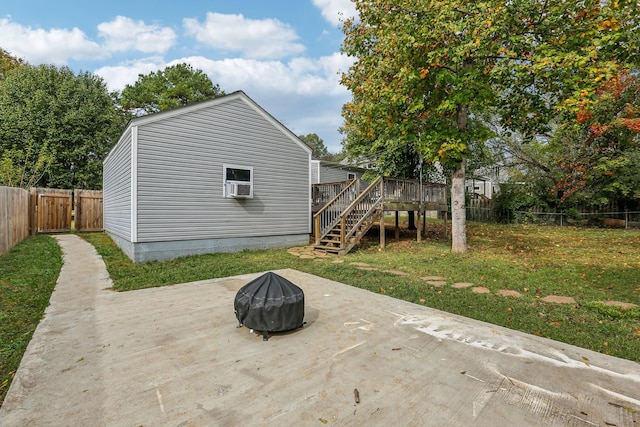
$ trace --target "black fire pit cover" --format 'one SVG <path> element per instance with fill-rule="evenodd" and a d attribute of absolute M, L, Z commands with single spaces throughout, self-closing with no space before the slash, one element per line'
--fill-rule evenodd
<path fill-rule="evenodd" d="M 237 292 L 234 303 L 235 313 L 240 325 L 263 332 L 263 336 L 266 341 L 269 332 L 275 332 L 286 331 L 298 328 L 303 325 L 304 311 L 304 293 L 299 287 L 275 273 L 268 272 L 245 285 Z"/>

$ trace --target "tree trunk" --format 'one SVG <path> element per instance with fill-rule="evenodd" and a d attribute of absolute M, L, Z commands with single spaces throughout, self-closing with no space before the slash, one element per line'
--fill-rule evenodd
<path fill-rule="evenodd" d="M 465 187 L 465 160 L 462 160 L 458 168 L 452 173 L 451 199 L 452 221 L 452 252 L 463 253 L 467 252 L 466 224 Z M 456 124 L 462 139 L 467 132 L 468 112 L 468 107 L 462 104 L 458 104 L 456 114 Z M 469 68 L 469 63 L 465 61 L 464 68 Z"/>
<path fill-rule="evenodd" d="M 465 162 L 463 161 L 458 168 L 452 173 L 451 196 L 451 207 L 452 217 L 451 221 L 452 231 L 452 252 L 463 253 L 467 252 L 466 225 L 465 187 Z"/>

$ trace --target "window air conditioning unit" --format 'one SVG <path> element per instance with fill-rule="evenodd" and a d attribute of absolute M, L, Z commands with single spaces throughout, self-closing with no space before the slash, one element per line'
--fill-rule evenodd
<path fill-rule="evenodd" d="M 252 198 L 252 183 L 241 184 L 243 183 L 227 183 L 227 196 L 235 198 Z"/>

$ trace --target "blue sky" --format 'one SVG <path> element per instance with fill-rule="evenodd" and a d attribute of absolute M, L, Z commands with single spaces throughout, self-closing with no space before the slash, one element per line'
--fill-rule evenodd
<path fill-rule="evenodd" d="M 331 152 L 341 150 L 338 128 L 342 123 L 341 106 L 351 98 L 349 92 L 339 85 L 339 72 L 348 70 L 351 60 L 339 53 L 342 40 L 340 17 L 355 15 L 355 10 L 350 0 L 157 0 L 153 2 L 136 2 L 116 0 L 91 2 L 81 1 L 1 0 L 0 5 L 0 47 L 34 65 L 43 64 L 66 65 L 76 71 L 89 71 L 101 76 L 112 90 L 121 90 L 125 85 L 134 83 L 140 73 L 146 74 L 184 61 L 203 71 L 227 93 L 241 89 L 296 134 L 317 133 Z"/>

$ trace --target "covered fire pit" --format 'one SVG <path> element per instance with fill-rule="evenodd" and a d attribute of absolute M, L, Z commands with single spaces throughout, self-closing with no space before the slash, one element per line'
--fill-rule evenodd
<path fill-rule="evenodd" d="M 245 285 L 237 292 L 234 302 L 234 310 L 239 323 L 239 327 L 246 326 L 251 329 L 263 332 L 263 340 L 268 340 L 269 333 L 286 331 L 298 328 L 303 325 L 304 311 L 304 294 L 301 288 L 282 277 L 272 272 L 268 272 Z"/>

